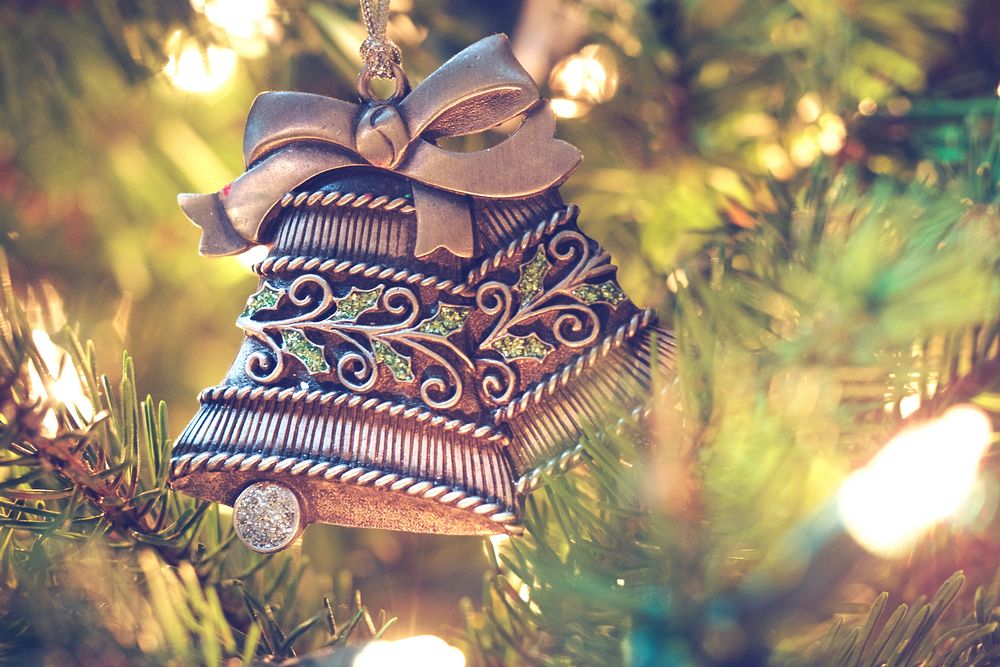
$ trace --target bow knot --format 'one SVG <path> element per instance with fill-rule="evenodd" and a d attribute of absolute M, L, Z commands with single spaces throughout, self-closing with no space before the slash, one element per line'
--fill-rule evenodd
<path fill-rule="evenodd" d="M 555 117 L 532 80 L 516 60 L 504 35 L 495 35 L 479 41 L 456 55 L 405 96 L 359 105 L 318 95 L 293 92 L 271 92 L 259 94 L 249 113 L 244 139 L 245 172 L 222 192 L 205 195 L 180 195 L 178 201 L 189 218 L 204 230 L 200 250 L 207 255 L 233 254 L 266 241 L 266 223 L 272 218 L 282 196 L 321 173 L 347 167 L 371 165 L 395 172 L 411 180 L 417 219 L 415 255 L 421 258 L 441 247 L 460 257 L 473 256 L 473 231 L 469 207 L 455 200 L 462 195 L 499 199 L 529 197 L 561 183 L 582 159 L 577 148 L 554 138 Z M 520 128 L 498 145 L 471 153 L 450 152 L 433 143 L 437 138 L 482 132 L 521 114 L 525 116 Z"/>
<path fill-rule="evenodd" d="M 372 165 L 388 169 L 394 168 L 401 160 L 410 142 L 410 137 L 405 123 L 398 109 L 389 102 L 368 107 L 362 114 L 355 129 L 355 142 L 359 154 Z"/>

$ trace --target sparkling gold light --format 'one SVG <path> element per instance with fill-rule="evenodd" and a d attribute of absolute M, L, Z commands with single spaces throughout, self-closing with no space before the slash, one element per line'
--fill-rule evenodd
<path fill-rule="evenodd" d="M 198 11 L 202 12 L 209 21 L 233 36 L 246 39 L 266 35 L 268 31 L 272 29 L 273 20 L 272 15 L 276 10 L 271 0 L 192 0 L 191 4 Z"/>
<path fill-rule="evenodd" d="M 858 105 L 858 109 L 861 114 L 867 116 L 872 116 L 878 111 L 878 105 L 872 98 L 863 98 Z"/>
<path fill-rule="evenodd" d="M 794 168 L 785 150 L 779 144 L 769 144 L 761 148 L 760 153 L 760 159 L 763 164 L 774 176 L 780 180 L 786 180 L 790 178 L 794 175 Z"/>
<path fill-rule="evenodd" d="M 234 257 L 246 268 L 251 269 L 255 265 L 264 260 L 267 256 L 269 251 L 269 247 L 265 245 L 256 245 Z"/>
<path fill-rule="evenodd" d="M 804 133 L 794 138 L 791 144 L 789 153 L 793 163 L 799 167 L 806 167 L 812 164 L 820 154 L 821 150 L 816 138 L 812 133 Z"/>
<path fill-rule="evenodd" d="M 465 657 L 461 651 L 435 636 L 429 635 L 420 635 L 394 641 L 376 641 L 364 646 L 354 659 L 352 667 L 395 667 L 399 665 L 411 665 L 415 667 L 463 667 L 466 663 Z"/>
<path fill-rule="evenodd" d="M 901 417 L 905 419 L 914 413 L 921 406 L 921 398 L 920 394 L 911 394 L 901 398 L 899 402 L 899 408 Z"/>
<path fill-rule="evenodd" d="M 85 421 L 91 420 L 95 413 L 93 405 L 85 392 L 83 384 L 67 352 L 55 345 L 46 331 L 40 328 L 32 330 L 32 339 L 44 367 L 42 374 L 33 368 L 29 375 L 30 390 L 33 397 L 69 408 Z M 52 438 L 57 434 L 58 424 L 56 414 L 50 410 L 44 416 L 42 422 L 43 434 Z"/>
<path fill-rule="evenodd" d="M 238 58 L 235 50 L 210 44 L 204 51 L 192 38 L 184 41 L 175 54 L 171 55 L 163 71 L 174 87 L 187 92 L 199 94 L 207 94 L 220 90 L 228 84 L 235 73 Z"/>
<path fill-rule="evenodd" d="M 813 123 L 818 119 L 822 111 L 822 106 L 821 101 L 817 93 L 813 92 L 809 92 L 802 96 L 796 104 L 796 113 L 805 123 Z"/>
<path fill-rule="evenodd" d="M 510 541 L 509 535 L 505 534 L 497 534 L 489 536 L 489 540 L 495 559 L 499 562 L 501 551 L 506 548 Z"/>
<path fill-rule="evenodd" d="M 922 532 L 936 523 L 955 514 L 963 505 L 974 485 L 980 460 L 989 446 L 992 438 L 990 419 L 979 409 L 972 406 L 955 406 L 939 417 L 898 434 L 864 467 L 851 474 L 838 491 L 838 504 L 840 515 L 848 532 L 865 548 L 880 555 L 894 555 L 908 548 Z"/>
<path fill-rule="evenodd" d="M 550 85 L 554 93 L 553 110 L 562 117 L 576 117 L 587 112 L 591 105 L 604 102 L 612 98 L 617 91 L 619 80 L 617 61 L 612 51 L 606 47 L 599 45 L 588 45 L 576 53 L 564 58 L 556 64 L 550 75 Z M 565 100 L 559 105 L 555 105 L 556 99 Z M 565 102 L 574 102 L 578 106 L 572 107 Z"/>
<path fill-rule="evenodd" d="M 846 138 L 846 129 L 842 119 L 837 115 L 830 113 L 824 113 L 819 117 L 818 122 L 820 131 L 816 138 L 817 143 L 822 152 L 827 155 L 836 155 L 842 148 Z"/>
<path fill-rule="evenodd" d="M 550 106 L 557 117 L 566 118 L 578 118 L 584 116 L 592 108 L 590 104 L 564 98 L 554 98 L 550 100 Z"/>

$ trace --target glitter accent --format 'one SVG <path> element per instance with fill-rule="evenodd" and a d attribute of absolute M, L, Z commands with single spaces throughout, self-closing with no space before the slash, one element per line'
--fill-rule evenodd
<path fill-rule="evenodd" d="M 409 358 L 397 352 L 390 346 L 378 340 L 372 341 L 374 355 L 376 360 L 388 367 L 393 376 L 397 381 L 404 382 L 412 382 L 414 379 Z"/>
<path fill-rule="evenodd" d="M 274 308 L 277 304 L 283 291 L 276 290 L 268 283 L 265 282 L 258 291 L 249 296 L 246 307 L 240 317 L 250 317 L 262 310 Z"/>
<path fill-rule="evenodd" d="M 533 258 L 520 266 L 520 277 L 515 288 L 522 294 L 522 303 L 528 303 L 542 292 L 544 277 L 550 267 L 543 246 L 539 245 Z"/>
<path fill-rule="evenodd" d="M 593 304 L 599 302 L 605 302 L 615 306 L 622 302 L 626 298 L 623 292 L 617 283 L 613 279 L 596 285 L 586 284 L 578 286 L 572 290 L 572 294 L 587 304 Z"/>
<path fill-rule="evenodd" d="M 296 357 L 306 368 L 310 374 L 324 373 L 330 371 L 330 367 L 325 358 L 322 347 L 307 339 L 301 330 L 290 328 L 281 330 L 282 342 L 282 350 Z"/>
<path fill-rule="evenodd" d="M 420 323 L 415 330 L 419 332 L 445 337 L 462 328 L 471 311 L 469 307 L 439 304 L 434 315 Z"/>
<path fill-rule="evenodd" d="M 271 553 L 285 548 L 295 540 L 301 530 L 301 510 L 297 496 L 288 487 L 272 482 L 256 482 L 245 488 L 240 494 L 234 504 L 233 525 L 238 537 L 251 550 L 261 553 Z"/>
<path fill-rule="evenodd" d="M 498 351 L 507 360 L 523 358 L 538 359 L 544 359 L 553 348 L 550 344 L 542 341 L 536 334 L 532 333 L 526 336 L 505 335 L 492 342 L 492 348 Z"/>
<path fill-rule="evenodd" d="M 349 293 L 345 296 L 335 300 L 338 309 L 327 319 L 331 321 L 349 320 L 354 321 L 362 314 L 373 308 L 382 293 L 384 286 L 380 285 L 370 290 L 361 290 L 352 287 Z"/>

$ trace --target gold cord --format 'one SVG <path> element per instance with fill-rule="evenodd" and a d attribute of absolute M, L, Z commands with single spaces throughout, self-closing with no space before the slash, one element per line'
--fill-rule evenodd
<path fill-rule="evenodd" d="M 401 64 L 401 52 L 398 46 L 386 36 L 390 0 L 360 0 L 361 12 L 368 34 L 360 49 L 363 66 L 369 70 L 371 76 L 384 79 L 396 79 Z"/>

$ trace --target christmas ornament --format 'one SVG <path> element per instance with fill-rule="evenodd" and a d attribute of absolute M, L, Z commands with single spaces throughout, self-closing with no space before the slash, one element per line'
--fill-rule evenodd
<path fill-rule="evenodd" d="M 577 148 L 554 138 L 555 116 L 501 34 L 486 38 L 457 54 L 412 91 L 381 26 L 370 23 L 357 104 L 306 93 L 272 92 L 261 94 L 250 109 L 244 143 L 245 173 L 217 194 L 179 196 L 182 209 L 203 231 L 201 253 L 222 256 L 267 243 L 271 254 L 254 268 L 261 280 L 236 322 L 246 335 L 236 361 L 222 383 L 201 393 L 200 410 L 178 439 L 171 463 L 171 484 L 182 492 L 234 506 L 235 531 L 250 548 L 264 552 L 285 548 L 309 522 L 452 534 L 486 534 L 517 530 L 521 502 L 547 472 L 567 468 L 582 457 L 580 439 L 613 416 L 642 410 L 657 369 L 670 372 L 671 335 L 655 326 L 655 315 L 631 304 L 617 283 L 609 255 L 577 227 L 577 208 L 563 204 L 556 188 L 581 161 Z M 468 154 L 437 146 L 437 139 L 481 132 L 521 115 L 521 125 L 498 145 Z M 374 97 L 369 84 L 376 75 L 393 77 L 397 90 L 387 101 Z"/>

